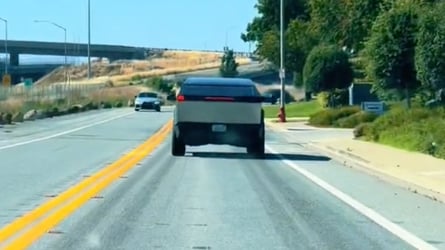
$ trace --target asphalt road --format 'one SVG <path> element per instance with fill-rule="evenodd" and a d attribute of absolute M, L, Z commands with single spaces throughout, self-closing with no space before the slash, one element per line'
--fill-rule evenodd
<path fill-rule="evenodd" d="M 185 157 L 170 157 L 170 140 L 165 141 L 144 161 L 104 191 L 99 198 L 91 200 L 55 228 L 33 245 L 32 249 L 415 249 L 399 237 L 401 232 L 392 227 L 388 230 L 375 223 L 375 216 L 366 217 L 367 211 L 353 208 L 312 181 L 304 171 L 330 184 L 335 191 L 349 195 L 351 199 L 380 214 L 386 221 L 402 228 L 439 249 L 445 249 L 445 206 L 439 203 L 384 182 L 374 177 L 347 167 L 302 147 L 308 141 L 319 138 L 317 131 L 300 129 L 286 133 L 267 131 L 267 143 L 270 151 L 264 160 L 246 158 L 245 149 L 222 146 L 190 147 Z M 25 124 L 17 128 L 7 128 L 13 132 L 3 134 L 17 145 L 5 149 L 6 141 L 0 141 L 1 176 L 0 227 L 22 213 L 28 211 L 45 200 L 45 195 L 54 195 L 117 158 L 146 139 L 172 116 L 170 111 L 133 113 L 129 108 L 56 118 L 53 122 L 41 121 Z M 291 138 L 298 138 L 295 143 L 289 144 Z M 329 130 L 323 130 L 323 135 L 328 136 Z"/>

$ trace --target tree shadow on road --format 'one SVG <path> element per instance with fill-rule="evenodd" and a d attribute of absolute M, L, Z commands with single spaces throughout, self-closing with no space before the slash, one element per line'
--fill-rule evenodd
<path fill-rule="evenodd" d="M 251 159 L 277 160 L 283 160 L 283 159 L 295 161 L 330 161 L 331 158 L 324 156 L 315 155 L 301 154 L 290 154 L 286 153 L 282 154 L 277 154 L 267 153 L 261 158 L 256 157 L 256 156 L 245 153 L 231 152 L 191 152 L 193 157 L 208 158 L 234 159 L 242 159 L 246 160 Z"/>

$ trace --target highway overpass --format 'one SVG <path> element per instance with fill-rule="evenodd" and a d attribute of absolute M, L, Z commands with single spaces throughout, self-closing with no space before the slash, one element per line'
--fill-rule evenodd
<path fill-rule="evenodd" d="M 65 55 L 65 43 L 55 42 L 25 41 L 8 40 L 8 50 L 11 67 L 20 65 L 19 58 L 19 54 L 36 55 L 44 55 L 61 56 Z M 92 57 L 96 57 L 109 58 L 110 60 L 125 59 L 144 59 L 149 51 L 146 48 L 138 47 L 111 45 L 92 44 L 90 47 L 90 53 Z M 66 49 L 67 55 L 70 56 L 87 57 L 87 44 L 75 43 L 66 43 Z M 5 53 L 5 49 L 2 45 L 0 48 L 0 53 Z M 0 40 L 0 44 L 4 44 L 4 40 Z"/>
<path fill-rule="evenodd" d="M 13 84 L 17 83 L 21 77 L 30 77 L 36 80 L 60 65 L 51 64 L 49 65 L 46 64 L 41 66 L 37 65 L 27 66 L 21 65 L 20 60 L 20 55 L 34 55 L 57 56 L 65 56 L 65 45 L 66 47 L 66 55 L 73 57 L 84 57 L 88 56 L 87 51 L 87 44 L 83 43 L 44 42 L 42 41 L 28 41 L 8 40 L 9 68 L 10 74 L 11 72 Z M 90 49 L 90 53 L 91 57 L 107 58 L 111 61 L 123 59 L 143 59 L 152 54 L 170 50 L 192 51 L 193 50 L 181 49 L 155 48 L 115 45 L 91 44 Z M 235 56 L 246 56 L 250 53 L 242 52 L 235 52 Z M 4 46 L 0 46 L 0 53 L 6 53 Z M 222 53 L 223 51 L 200 50 L 203 52 L 218 52 Z M 4 66 L 3 62 L 0 62 L 0 70 L 2 70 Z M 4 44 L 5 40 L 0 40 L 0 45 Z"/>

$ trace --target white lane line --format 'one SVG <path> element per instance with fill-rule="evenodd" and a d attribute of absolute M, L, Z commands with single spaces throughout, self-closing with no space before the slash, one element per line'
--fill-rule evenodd
<path fill-rule="evenodd" d="M 280 156 L 280 154 L 268 145 L 266 145 L 266 149 L 270 152 L 280 157 L 281 157 L 283 163 L 284 163 L 308 179 L 328 192 L 337 198 L 353 208 L 361 214 L 365 216 L 374 222 L 387 230 L 407 243 L 417 249 L 428 250 L 435 250 L 438 249 L 413 234 L 407 231 L 401 227 L 393 223 L 375 211 L 361 203 L 349 196 L 303 168 L 295 163 Z"/>
<path fill-rule="evenodd" d="M 91 127 L 106 123 L 135 113 L 131 112 L 131 113 L 127 113 L 120 115 L 116 116 L 103 120 L 83 126 L 72 129 L 44 137 L 37 138 L 30 140 L 12 144 L 4 146 L 0 146 L 0 150 L 11 148 L 28 144 L 42 141 L 68 134 Z"/>

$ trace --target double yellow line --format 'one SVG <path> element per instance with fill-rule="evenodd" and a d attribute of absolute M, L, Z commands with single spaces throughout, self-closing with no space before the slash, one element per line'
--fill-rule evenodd
<path fill-rule="evenodd" d="M 41 205 L 32 211 L 26 214 L 0 229 L 0 249 L 10 250 L 11 249 L 26 249 L 51 229 L 57 225 L 78 209 L 90 199 L 95 196 L 117 179 L 128 171 L 155 149 L 167 136 L 172 129 L 172 122 L 171 120 L 145 142 L 115 162 L 109 165 L 93 175 L 83 180 L 54 198 Z"/>

